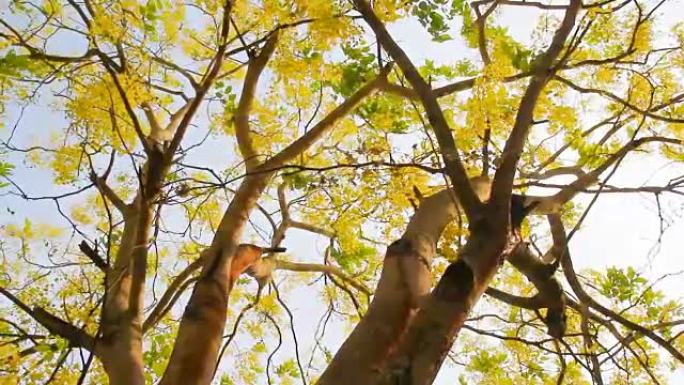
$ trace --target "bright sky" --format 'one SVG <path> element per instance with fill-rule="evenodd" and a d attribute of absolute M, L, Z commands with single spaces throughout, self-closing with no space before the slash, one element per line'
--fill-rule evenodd
<path fill-rule="evenodd" d="M 679 237 L 684 233 L 684 221 L 680 220 L 684 209 L 681 201 L 672 200 L 666 196 L 662 200 L 667 228 L 660 247 L 654 250 L 658 236 L 659 220 L 653 195 L 641 194 L 613 194 L 600 197 L 582 228 L 572 240 L 571 251 L 577 268 L 603 269 L 607 266 L 636 266 L 647 278 L 659 278 L 662 274 L 684 271 L 684 258 Z M 390 28 L 393 35 L 416 62 L 429 58 L 438 63 L 451 63 L 466 57 L 475 58 L 475 52 L 453 43 L 438 44 L 430 42 L 429 36 L 413 24 L 401 23 Z M 658 185 L 673 177 L 684 174 L 684 165 L 669 163 L 631 154 L 610 182 L 618 186 Z M 296 327 L 302 348 L 304 362 L 308 361 L 313 334 L 319 319 L 325 310 L 325 305 L 313 296 L 310 288 L 302 287 L 294 291 L 287 301 L 294 311 Z M 32 107 L 26 110 L 18 126 L 14 144 L 22 146 L 44 141 L 45 133 L 55 128 L 64 126 L 64 120 L 47 109 Z M 43 221 L 64 224 L 56 215 L 52 202 L 27 202 L 8 196 L 0 196 L 0 222 L 21 222 L 24 216 L 39 222 Z M 304 262 L 321 262 L 326 243 L 301 231 L 291 230 L 284 242 L 291 259 Z M 15 175 L 28 192 L 34 195 L 53 194 L 58 192 L 47 172 L 19 166 Z M 523 41 L 528 40 L 533 26 L 534 12 L 529 8 L 524 11 L 514 10 L 508 7 L 505 18 L 513 35 Z M 214 150 L 204 150 L 195 158 L 205 164 L 225 163 L 225 146 L 212 144 Z M 684 14 L 683 1 L 670 1 L 662 9 L 665 25 L 673 23 Z M 683 276 L 676 276 L 660 282 L 656 287 L 664 289 L 670 295 L 681 298 L 684 288 Z M 333 324 L 325 340 L 333 353 L 348 332 L 339 322 Z M 458 371 L 446 365 L 435 384 L 453 384 Z M 10 107 L 9 117 L 5 122 L 6 127 L 0 134 L 3 139 L 7 139 L 8 131 L 18 119 L 18 108 Z M 282 329 L 286 339 L 281 355 L 292 348 L 287 326 L 283 325 Z M 549 195 L 550 191 L 534 191 L 530 194 Z M 238 338 L 233 348 L 239 349 L 243 342 Z M 582 196 L 580 201 L 586 204 L 591 196 Z M 275 280 L 280 281 L 285 274 L 279 272 Z M 8 208 L 17 213 L 9 219 Z M 70 48 L 70 42 L 64 41 L 65 48 Z M 80 47 L 72 47 L 75 53 L 80 51 Z M 459 26 L 454 26 L 454 31 L 458 31 Z M 4 0 L 0 0 L 0 10 Z"/>

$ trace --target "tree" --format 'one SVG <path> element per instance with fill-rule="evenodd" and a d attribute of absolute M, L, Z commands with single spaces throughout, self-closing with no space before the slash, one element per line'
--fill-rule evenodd
<path fill-rule="evenodd" d="M 185 384 L 291 382 L 330 384 L 431 384 L 447 357 L 465 366 L 460 383 L 662 383 L 668 370 L 684 363 L 683 306 L 678 297 L 666 295 L 634 267 L 577 272 L 569 244 L 600 195 L 653 194 L 664 233 L 664 203 L 682 195 L 682 177 L 660 185 L 614 186 L 608 181 L 636 151 L 649 161 L 682 159 L 684 28 L 667 22 L 667 1 L 535 2 L 493 0 L 465 1 L 225 1 L 13 1 L 0 14 L 0 78 L 3 114 L 16 122 L 3 136 L 0 170 L 9 216 L 3 219 L 0 332 L 3 375 L 12 383 Z M 410 59 L 420 49 L 400 43 L 387 27 L 405 25 L 450 49 L 448 63 Z M 313 301 L 328 307 L 317 331 L 297 334 L 291 305 Z M 530 39 L 517 39 L 507 26 L 520 8 L 539 20 Z M 331 352 L 323 340 L 329 321 L 354 327 L 337 352 Z M 287 233 L 310 246 L 294 250 L 322 251 L 315 261 L 281 250 Z M 22 124 L 43 114 L 46 127 Z M 300 341 L 311 340 L 306 364 Z M 495 348 L 483 342 L 491 338 L 504 341 Z M 26 213 L 11 208 L 27 200 Z M 532 219 L 518 228 L 527 211 Z"/>

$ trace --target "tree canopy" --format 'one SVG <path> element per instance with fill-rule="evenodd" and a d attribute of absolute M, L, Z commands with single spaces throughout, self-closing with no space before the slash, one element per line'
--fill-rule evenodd
<path fill-rule="evenodd" d="M 678 222 L 684 193 L 684 25 L 675 18 L 684 8 L 678 0 L 450 0 L 221 0 L 7 0 L 0 9 L 0 384 L 134 384 L 432 384 L 440 370 L 447 384 L 664 384 L 684 362 L 684 303 L 680 293 L 665 290 L 662 282 L 682 279 L 676 268 L 656 276 L 644 268 L 655 259 L 677 257 L 664 252 L 667 229 Z M 641 202 L 652 202 L 650 217 L 615 217 L 658 236 L 638 264 L 621 264 L 606 229 L 586 228 L 602 201 Z M 596 255 L 584 256 L 588 231 Z M 593 268 L 579 268 L 582 257 L 596 260 Z"/>

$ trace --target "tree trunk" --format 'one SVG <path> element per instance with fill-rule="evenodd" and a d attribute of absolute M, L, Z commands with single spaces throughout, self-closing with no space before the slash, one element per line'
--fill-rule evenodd
<path fill-rule="evenodd" d="M 265 173 L 247 177 L 237 191 L 220 224 L 211 247 L 206 252 L 203 270 L 184 312 L 172 354 L 168 366 L 160 384 L 165 385 L 173 385 L 177 384 L 192 385 L 209 384 L 213 376 L 226 318 L 229 295 L 236 278 L 243 272 L 233 271 L 233 267 L 247 269 L 242 263 L 233 265 L 234 260 L 233 256 L 237 250 L 242 233 L 250 212 L 256 205 L 259 197 L 265 189 L 272 173 Z"/>
<path fill-rule="evenodd" d="M 501 257 L 507 236 L 487 232 L 479 233 L 475 232 L 470 238 L 460 254 L 459 259 L 448 267 L 435 289 L 415 317 L 404 338 L 394 355 L 389 359 L 386 366 L 381 369 L 382 377 L 377 383 L 384 384 L 397 384 L 428 385 L 432 383 L 440 368 L 446 355 L 451 348 L 469 313 L 486 289 L 492 278 L 500 266 Z M 478 263 L 469 262 L 476 259 Z"/>
<path fill-rule="evenodd" d="M 245 225 L 250 214 L 274 173 L 284 164 L 305 151 L 326 133 L 330 131 L 338 121 L 347 115 L 366 97 L 371 94 L 385 81 L 392 66 L 388 65 L 384 67 L 378 76 L 365 84 L 333 110 L 304 135 L 259 166 L 248 163 L 248 170 L 251 174 L 244 179 L 224 215 L 210 248 L 204 251 L 203 270 L 200 278 L 196 284 L 183 316 L 172 354 L 160 385 L 191 384 L 203 385 L 209 384 L 213 376 L 226 318 L 228 298 L 235 280 L 248 266 L 242 261 L 233 267 L 234 257 Z M 242 149 L 251 154 L 249 142 L 246 137 L 249 133 L 248 127 L 242 127 L 238 136 L 242 136 Z M 242 106 L 248 108 L 249 104 Z"/>
<path fill-rule="evenodd" d="M 97 348 L 98 356 L 102 363 L 109 380 L 110 385 L 145 385 L 144 370 L 144 365 L 142 357 L 142 335 L 140 325 L 132 322 L 121 322 L 120 327 L 115 335 L 112 336 L 112 340 L 104 340 L 99 341 L 103 346 Z"/>
<path fill-rule="evenodd" d="M 416 310 L 424 300 L 431 287 L 431 278 L 430 267 L 435 254 L 436 244 L 444 228 L 457 214 L 455 199 L 451 190 L 444 190 L 423 200 L 410 221 L 403 236 L 388 247 L 385 256 L 382 273 L 373 299 L 366 314 L 340 348 L 318 382 L 319 385 L 343 384 L 353 384 L 357 385 L 374 383 L 378 376 L 380 367 L 399 342 Z"/>
<path fill-rule="evenodd" d="M 144 385 L 144 367 L 142 355 L 142 335 L 143 289 L 146 271 L 147 250 L 153 217 L 151 205 L 136 197 L 134 203 L 126 213 L 122 238 L 113 268 L 107 272 L 107 297 L 103 308 L 102 335 L 96 342 L 96 350 L 108 376 L 110 385 Z"/>

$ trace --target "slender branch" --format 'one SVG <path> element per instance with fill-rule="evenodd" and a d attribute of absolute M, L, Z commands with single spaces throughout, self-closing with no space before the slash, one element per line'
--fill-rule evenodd
<path fill-rule="evenodd" d="M 445 97 L 454 93 L 471 89 L 479 77 L 474 77 L 462 80 L 441 87 L 435 88 L 432 91 L 437 98 Z M 381 90 L 395 95 L 405 97 L 411 99 L 419 99 L 418 94 L 411 88 L 393 83 L 389 83 L 382 85 Z M 501 81 L 503 83 L 510 83 L 531 76 L 530 71 L 504 77 Z"/>
<path fill-rule="evenodd" d="M 566 232 L 559 214 L 548 215 L 548 219 L 553 239 L 553 247 L 557 256 L 560 260 L 561 265 L 566 278 L 571 287 L 581 302 L 596 310 L 602 314 L 618 322 L 624 326 L 647 337 L 670 353 L 675 358 L 684 364 L 684 354 L 667 341 L 651 330 L 629 320 L 600 304 L 591 297 L 583 288 L 575 272 L 571 257 L 569 251 Z"/>
<path fill-rule="evenodd" d="M 567 10 L 568 5 L 547 4 L 537 1 L 531 1 L 499 0 L 479 0 L 472 3 L 473 6 L 477 6 L 487 4 L 493 2 L 503 5 L 518 6 L 529 7 L 533 7 L 545 10 Z"/>
<path fill-rule="evenodd" d="M 611 135 L 628 122 L 634 118 L 634 116 L 630 116 L 623 120 L 619 120 L 621 113 L 618 112 L 586 129 L 581 133 L 581 137 L 583 138 L 587 137 L 600 128 L 607 125 L 612 125 L 613 127 L 608 131 Z M 547 158 L 535 169 L 534 173 L 540 173 L 545 168 L 555 162 L 563 153 L 565 151 L 572 146 L 572 141 L 568 141 L 559 148 L 559 149 Z"/>
<path fill-rule="evenodd" d="M 30 51 L 30 54 L 26 56 L 30 59 L 36 59 L 50 62 L 65 63 L 78 63 L 89 60 L 89 59 L 98 54 L 98 50 L 93 48 L 88 50 L 87 52 L 80 56 L 73 57 L 48 54 L 40 51 L 32 47 L 21 45 Z"/>
<path fill-rule="evenodd" d="M 106 183 L 105 179 L 98 176 L 94 174 L 91 175 L 91 180 L 95 186 L 101 193 L 105 197 L 109 200 L 120 213 L 124 216 L 126 216 L 129 210 L 128 204 L 122 200 L 110 186 Z"/>
<path fill-rule="evenodd" d="M 53 315 L 40 307 L 35 307 L 32 309 L 3 287 L 0 287 L 0 294 L 2 294 L 13 303 L 45 328 L 51 333 L 59 336 L 69 341 L 74 346 L 84 348 L 91 351 L 95 345 L 95 341 L 93 337 L 89 335 L 81 329 L 74 326 L 58 317 Z"/>
<path fill-rule="evenodd" d="M 492 287 L 490 287 L 484 292 L 488 295 L 500 301 L 513 306 L 526 309 L 533 310 L 544 308 L 545 306 L 544 302 L 536 295 L 532 297 L 525 297 L 514 295 Z"/>
<path fill-rule="evenodd" d="M 120 81 L 117 71 L 109 65 L 105 65 L 104 67 L 109 74 L 122 101 L 125 109 L 132 123 L 137 136 L 146 153 L 150 153 L 152 150 L 149 142 L 143 131 L 139 120 L 133 109 L 134 107 L 131 103 L 126 92 L 126 91 Z"/>
<path fill-rule="evenodd" d="M 652 113 L 649 109 L 643 109 L 638 107 L 626 100 L 608 91 L 600 89 L 582 87 L 567 79 L 557 75 L 553 78 L 578 92 L 588 94 L 596 94 L 612 100 L 620 104 L 637 113 L 652 119 L 670 123 L 684 123 L 684 118 L 673 118 Z"/>
<path fill-rule="evenodd" d="M 105 260 L 100 256 L 98 252 L 89 245 L 86 241 L 82 241 L 78 246 L 81 251 L 103 272 L 108 272 L 109 266 Z"/>
<path fill-rule="evenodd" d="M 235 125 L 236 137 L 240 151 L 244 159 L 247 170 L 251 170 L 255 168 L 258 162 L 250 133 L 249 123 L 250 113 L 255 95 L 257 84 L 263 70 L 273 54 L 278 40 L 278 33 L 273 33 L 267 41 L 259 54 L 250 60 L 242 89 L 242 91 L 233 120 Z"/>
<path fill-rule="evenodd" d="M 419 97 L 424 108 L 431 126 L 437 138 L 445 165 L 446 171 L 454 186 L 454 191 L 468 218 L 472 219 L 476 217 L 481 208 L 482 204 L 470 184 L 466 170 L 461 160 L 450 129 L 435 95 L 430 86 L 422 77 L 414 65 L 403 50 L 390 35 L 385 26 L 372 9 L 366 0 L 354 0 L 354 5 L 374 32 L 383 47 L 396 62 Z"/>
<path fill-rule="evenodd" d="M 484 14 L 481 14 L 479 8 L 480 2 L 473 2 L 471 5 L 474 10 L 477 17 L 476 22 L 478 30 L 478 46 L 481 58 L 485 66 L 489 65 L 491 61 L 490 57 L 487 50 L 486 29 L 486 20 L 489 15 L 494 11 L 499 3 L 499 0 L 494 0 L 492 5 L 486 10 Z"/>
<path fill-rule="evenodd" d="M 278 259 L 276 262 L 276 269 L 281 270 L 285 270 L 299 272 L 321 272 L 330 275 L 336 276 L 353 287 L 367 295 L 372 295 L 372 290 L 362 283 L 349 276 L 336 266 L 319 264 L 301 263 L 291 262 Z"/>
<path fill-rule="evenodd" d="M 522 152 L 532 122 L 537 101 L 549 79 L 562 63 L 554 63 L 559 56 L 567 39 L 575 24 L 575 20 L 582 3 L 580 0 L 571 0 L 560 26 L 556 31 L 549 47 L 539 59 L 533 70 L 533 75 L 525 92 L 520 102 L 514 125 L 504 147 L 501 163 L 495 174 L 493 182 L 490 202 L 495 212 L 504 213 L 508 210 L 499 210 L 509 205 L 511 193 L 511 188 L 514 178 L 517 164 Z M 505 214 L 498 214 L 507 220 Z"/>
<path fill-rule="evenodd" d="M 539 204 L 535 209 L 536 213 L 544 212 L 545 213 L 557 212 L 561 205 L 567 202 L 579 193 L 597 181 L 600 175 L 616 162 L 624 157 L 629 152 L 645 144 L 652 142 L 657 142 L 681 145 L 683 141 L 679 139 L 655 136 L 651 136 L 632 140 L 625 145 L 595 169 L 587 173 L 568 185 L 553 196 L 548 198 L 542 198 Z"/>
<path fill-rule="evenodd" d="M 213 59 L 213 64 L 205 75 L 197 89 L 195 96 L 187 108 L 185 113 L 180 121 L 164 155 L 166 165 L 170 164 L 173 158 L 175 153 L 179 147 L 193 117 L 219 73 L 224 61 L 227 47 L 229 43 L 228 39 L 230 14 L 233 6 L 233 0 L 227 0 L 223 8 L 223 15 L 218 49 Z"/>
<path fill-rule="evenodd" d="M 325 236 L 326 237 L 331 238 L 335 237 L 335 233 L 329 230 L 324 229 L 308 223 L 305 223 L 294 220 L 289 220 L 289 227 L 296 228 Z"/>
<path fill-rule="evenodd" d="M 153 309 L 143 323 L 142 329 L 143 333 L 155 326 L 172 306 L 174 302 L 174 298 L 177 298 L 184 290 L 191 281 L 190 276 L 202 266 L 203 260 L 202 256 L 188 266 L 171 282 L 166 290 Z"/>
<path fill-rule="evenodd" d="M 195 89 L 199 88 L 199 84 L 191 72 L 183 68 L 175 63 L 154 55 L 150 55 L 151 59 L 156 62 L 162 65 L 170 68 L 181 74 L 183 76 L 188 80 L 191 86 Z"/>
<path fill-rule="evenodd" d="M 266 170 L 280 167 L 287 162 L 293 159 L 307 149 L 340 120 L 353 110 L 362 100 L 373 93 L 382 84 L 386 82 L 386 78 L 391 68 L 390 64 L 382 69 L 378 76 L 373 79 L 360 88 L 315 125 L 305 134 L 286 147 L 277 154 L 263 163 L 257 170 Z"/>

